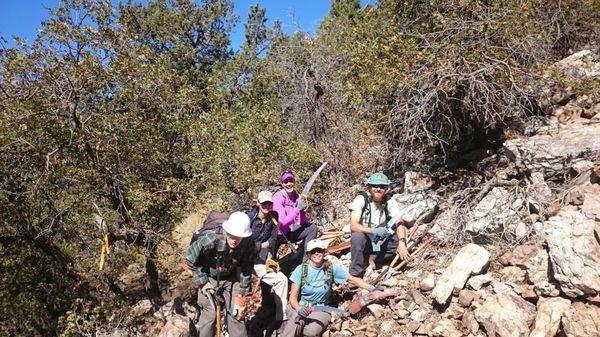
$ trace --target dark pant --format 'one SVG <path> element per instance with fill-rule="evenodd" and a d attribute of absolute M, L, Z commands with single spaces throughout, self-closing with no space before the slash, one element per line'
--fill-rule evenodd
<path fill-rule="evenodd" d="M 370 255 L 373 251 L 372 244 L 368 234 L 360 232 L 352 232 L 351 237 L 351 263 L 349 269 L 349 273 L 353 276 L 362 277 L 364 272 L 368 265 Z M 396 234 L 387 238 L 381 246 L 381 251 L 376 254 L 375 261 L 376 265 L 381 265 L 387 260 L 391 259 L 395 256 L 398 245 L 398 239 Z"/>
<path fill-rule="evenodd" d="M 296 230 L 288 232 L 285 236 L 278 235 L 275 250 L 277 253 L 281 244 L 285 244 L 289 239 L 289 242 L 294 243 L 298 242 L 302 240 L 304 244 L 298 248 L 298 256 L 305 256 L 307 243 L 311 240 L 316 238 L 318 233 L 318 229 L 316 224 L 305 224 Z"/>

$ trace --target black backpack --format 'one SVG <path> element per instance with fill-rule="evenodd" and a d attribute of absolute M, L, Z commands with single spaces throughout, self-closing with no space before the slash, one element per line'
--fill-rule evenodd
<path fill-rule="evenodd" d="M 361 221 L 363 218 L 364 212 L 368 212 L 368 222 L 370 225 L 371 221 L 371 208 L 370 204 L 372 200 L 370 196 L 367 192 L 361 192 L 358 194 L 362 196 L 365 200 L 365 204 L 362 209 L 361 214 Z M 388 212 L 388 207 L 387 203 L 390 199 L 391 198 L 389 194 L 385 194 L 382 200 L 382 204 L 384 204 L 384 211 L 386 224 L 390 219 Z"/>
<path fill-rule="evenodd" d="M 203 232 L 207 230 L 215 230 L 220 236 L 223 232 L 222 228 L 222 224 L 229 218 L 229 212 L 221 212 L 211 211 L 203 223 L 203 225 L 194 231 L 191 238 L 190 245 L 194 242 L 198 240 L 198 239 Z"/>

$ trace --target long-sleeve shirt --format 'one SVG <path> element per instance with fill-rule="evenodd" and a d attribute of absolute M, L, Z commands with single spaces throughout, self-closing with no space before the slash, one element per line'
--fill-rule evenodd
<path fill-rule="evenodd" d="M 259 216 L 257 207 L 254 207 L 249 211 L 247 213 L 250 219 L 250 224 L 252 232 L 252 236 L 256 249 L 258 255 L 261 255 L 261 247 L 262 243 L 269 242 L 269 249 L 274 249 L 276 245 L 277 235 L 277 220 L 278 216 L 275 211 L 271 211 L 271 214 L 264 219 L 264 223 Z M 266 259 L 267 249 L 264 253 L 265 256 L 257 256 L 257 260 L 256 263 L 264 263 L 263 259 Z M 272 252 L 274 257 L 275 252 Z M 275 223 L 273 220 L 274 217 Z"/>
<path fill-rule="evenodd" d="M 295 205 L 299 197 L 298 193 L 294 192 L 290 198 L 283 189 L 274 194 L 273 199 L 273 210 L 278 213 L 279 227 L 278 234 L 283 235 L 309 222 L 305 211 L 298 211 Z M 294 223 L 296 228 L 291 228 Z"/>
<path fill-rule="evenodd" d="M 249 291 L 250 284 L 256 252 L 255 247 L 251 238 L 244 238 L 236 248 L 232 249 L 222 240 L 226 240 L 225 234 L 217 233 L 217 230 L 206 230 L 200 234 L 199 238 L 190 245 L 186 258 L 186 262 L 192 272 L 196 286 L 199 286 L 208 282 L 208 277 L 215 279 L 217 278 L 217 271 L 216 267 L 220 256 L 220 278 L 225 279 L 237 273 L 241 290 Z"/>

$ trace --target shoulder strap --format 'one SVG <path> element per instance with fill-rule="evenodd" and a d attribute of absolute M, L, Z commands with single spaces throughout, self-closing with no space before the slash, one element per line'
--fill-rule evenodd
<path fill-rule="evenodd" d="M 384 196 L 383 200 L 384 208 L 384 212 L 386 220 L 386 223 L 389 219 L 389 217 L 388 202 L 389 202 L 391 198 L 390 194 L 386 193 Z"/>
<path fill-rule="evenodd" d="M 304 262 L 303 264 L 302 262 L 302 270 L 300 282 L 300 288 L 303 284 L 307 284 L 307 283 L 308 263 Z"/>
<path fill-rule="evenodd" d="M 368 216 L 369 216 L 367 225 L 370 226 L 371 220 L 371 199 L 368 193 L 363 191 L 359 193 L 365 200 L 365 204 L 362 209 L 361 214 L 361 221 L 366 210 L 367 212 L 368 210 Z"/>
<path fill-rule="evenodd" d="M 333 263 L 329 262 L 331 261 L 326 261 L 327 265 L 328 263 L 327 269 L 329 276 L 330 282 L 330 286 L 333 286 L 334 279 L 333 268 Z"/>

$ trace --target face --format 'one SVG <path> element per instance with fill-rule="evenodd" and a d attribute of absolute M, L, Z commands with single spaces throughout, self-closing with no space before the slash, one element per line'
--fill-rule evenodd
<path fill-rule="evenodd" d="M 294 191 L 295 181 L 293 178 L 287 178 L 282 184 L 282 188 L 288 193 L 292 193 Z"/>
<path fill-rule="evenodd" d="M 272 209 L 273 207 L 273 203 L 269 201 L 265 201 L 267 202 L 259 203 L 257 204 L 260 212 L 264 214 L 268 214 Z"/>
<path fill-rule="evenodd" d="M 370 190 L 373 201 L 378 202 L 380 202 L 383 198 L 387 190 L 388 186 L 384 185 L 370 185 Z"/>
<path fill-rule="evenodd" d="M 234 249 L 235 248 L 241 243 L 243 238 L 229 234 L 227 234 L 227 243 L 230 249 Z"/>
<path fill-rule="evenodd" d="M 317 248 L 312 250 L 308 253 L 308 254 L 311 261 L 315 264 L 320 265 L 324 260 L 325 255 L 325 251 L 326 250 Z"/>

